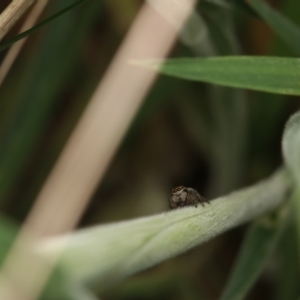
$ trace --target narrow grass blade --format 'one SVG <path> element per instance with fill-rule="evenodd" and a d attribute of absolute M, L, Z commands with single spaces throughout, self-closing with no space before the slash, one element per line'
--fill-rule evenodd
<path fill-rule="evenodd" d="M 240 10 L 251 15 L 256 15 L 255 11 L 254 11 L 246 1 L 234 0 L 203 0 L 198 4 L 202 7 L 204 7 L 208 5 L 211 6 L 213 5 L 221 7 L 226 9 L 231 8 L 235 8 Z"/>
<path fill-rule="evenodd" d="M 1 266 L 3 262 L 7 254 L 7 253 L 11 246 L 17 233 L 17 227 L 2 216 L 0 216 L 0 264 Z"/>
<path fill-rule="evenodd" d="M 236 262 L 228 283 L 221 300 L 238 300 L 245 299 L 248 292 L 255 282 L 261 273 L 269 256 L 272 252 L 287 222 L 286 213 L 284 217 L 278 218 L 274 221 L 270 216 L 262 219 L 256 222 L 251 226 L 242 246 L 239 256 Z"/>
<path fill-rule="evenodd" d="M 207 94 L 205 97 L 209 99 L 207 102 L 208 110 L 210 117 L 202 119 L 211 122 L 214 130 L 213 136 L 209 131 L 207 142 L 210 155 L 211 179 L 206 192 L 213 197 L 226 194 L 240 186 L 244 174 L 243 170 L 245 154 L 245 134 L 247 119 L 247 102 L 245 98 L 245 92 L 238 89 L 234 89 L 212 85 L 207 88 Z M 237 54 L 240 48 L 237 40 L 234 34 L 232 16 L 229 12 L 225 13 L 223 8 L 217 6 L 212 9 L 205 9 L 205 22 L 208 33 L 206 40 L 210 44 L 214 54 L 223 55 L 228 55 Z M 213 54 L 203 50 L 203 40 L 197 44 L 190 46 L 194 53 L 201 57 L 201 52 L 206 52 L 206 56 Z M 197 135 L 202 138 L 201 133 L 204 127 L 200 125 L 201 129 L 194 127 L 195 139 L 197 139 Z M 190 98 L 184 102 L 188 105 Z M 191 121 L 188 117 L 185 124 Z M 207 123 L 206 127 L 211 128 Z"/>
<path fill-rule="evenodd" d="M 160 61 L 156 60 L 133 61 L 134 64 L 151 69 L 157 70 L 164 74 L 184 79 L 196 81 L 201 81 L 230 87 L 243 88 L 254 90 L 281 94 L 300 95 L 300 59 L 294 58 L 266 57 L 240 56 L 229 56 L 225 57 L 217 57 L 201 59 L 183 58 L 166 60 L 160 68 Z"/>
<path fill-rule="evenodd" d="M 55 255 L 56 251 L 60 251 L 62 247 L 66 246 L 60 264 L 74 281 L 83 281 L 96 280 L 100 287 L 104 288 L 126 277 L 186 251 L 230 229 L 255 218 L 277 207 L 284 199 L 290 187 L 290 182 L 285 170 L 281 170 L 267 180 L 245 189 L 211 201 L 210 205 L 196 207 L 189 207 L 156 215 L 123 222 L 86 229 L 65 237 L 61 237 L 45 240 L 39 247 L 39 251 L 45 255 Z"/>
<path fill-rule="evenodd" d="M 54 20 L 58 17 L 64 14 L 70 10 L 83 3 L 84 2 L 88 1 L 86 0 L 80 0 L 68 6 L 52 16 L 41 22 L 32 28 L 23 32 L 15 37 L 5 42 L 0 44 L 0 52 L 3 51 L 8 48 L 13 44 L 19 40 L 20 40 L 26 37 L 32 33 L 36 31 L 48 23 Z"/>
<path fill-rule="evenodd" d="M 292 300 L 297 299 L 297 295 L 300 296 L 300 288 L 299 284 L 300 280 L 300 262 L 298 259 L 297 231 L 295 224 L 295 222 L 291 222 L 279 241 L 278 250 L 279 256 L 277 256 L 279 262 L 279 266 L 275 291 L 275 300 Z"/>
<path fill-rule="evenodd" d="M 300 56 L 300 42 L 299 44 L 300 36 L 300 28 L 296 25 L 290 21 L 281 14 L 276 11 L 270 6 L 268 5 L 266 1 L 258 0 L 249 0 L 248 3 L 256 12 L 257 14 L 261 16 L 264 21 L 272 28 L 275 33 L 279 36 Z"/>

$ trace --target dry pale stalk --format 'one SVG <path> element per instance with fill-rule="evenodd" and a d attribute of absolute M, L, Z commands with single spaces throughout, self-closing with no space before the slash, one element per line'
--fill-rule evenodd
<path fill-rule="evenodd" d="M 0 42 L 6 34 L 13 26 L 24 13 L 35 1 L 36 0 L 13 0 L 3 12 L 1 13 L 0 18 Z"/>
<path fill-rule="evenodd" d="M 13 44 L 13 45 L 9 50 L 2 62 L 1 66 L 0 67 L 0 86 L 1 86 L 16 58 L 20 52 L 25 43 L 27 39 L 28 38 L 25 38 L 21 40 Z M 29 29 L 34 25 L 44 9 L 48 2 L 48 0 L 40 0 L 38 1 L 37 1 L 24 23 L 20 31 L 20 33 L 25 31 Z"/>
<path fill-rule="evenodd" d="M 104 77 L 94 93 L 86 110 L 70 138 L 50 176 L 42 189 L 32 210 L 3 267 L 0 277 L 0 299 L 13 300 L 19 299 L 26 300 L 36 299 L 53 268 L 56 258 L 51 262 L 43 263 L 37 260 L 34 256 L 24 253 L 22 244 L 29 230 L 33 239 L 40 239 L 41 237 L 58 234 L 72 229 L 80 217 L 99 181 L 103 176 L 106 169 L 141 103 L 145 95 L 155 78 L 155 73 L 128 64 L 128 60 L 147 58 L 161 58 L 165 57 L 176 38 L 179 29 L 170 25 L 153 10 L 145 4 L 140 11 L 125 40 Z M 194 4 L 195 0 L 178 0 L 174 2 L 186 3 L 187 8 L 178 15 L 178 24 L 183 24 Z M 162 7 L 160 12 L 164 15 Z"/>

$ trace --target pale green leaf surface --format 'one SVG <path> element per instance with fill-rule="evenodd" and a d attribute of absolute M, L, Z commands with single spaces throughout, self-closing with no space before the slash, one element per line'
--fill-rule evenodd
<path fill-rule="evenodd" d="M 238 300 L 245 299 L 248 292 L 258 278 L 267 262 L 268 257 L 272 252 L 287 222 L 287 216 L 286 214 L 282 217 L 278 217 L 275 221 L 268 217 L 263 218 L 252 225 L 251 226 L 241 248 L 239 256 L 234 267 L 228 283 L 221 299 L 222 300 Z"/>
<path fill-rule="evenodd" d="M 295 205 L 295 211 L 297 216 L 298 230 L 298 242 L 300 246 L 300 157 L 299 153 L 300 145 L 300 112 L 297 112 L 289 119 L 286 125 L 283 136 L 282 145 L 282 149 L 285 163 L 292 174 L 296 183 L 296 186 L 293 194 L 292 199 Z M 299 255 L 300 258 L 300 252 Z"/>
<path fill-rule="evenodd" d="M 134 64 L 151 69 L 156 70 L 164 74 L 188 80 L 199 81 L 231 87 L 242 88 L 281 94 L 300 95 L 300 59 L 294 58 L 268 57 L 240 56 L 227 56 L 223 57 L 203 58 L 188 58 L 170 59 L 162 62 L 161 60 L 153 60 L 133 61 Z"/>
<path fill-rule="evenodd" d="M 286 18 L 281 14 L 276 11 L 264 1 L 258 0 L 249 0 L 248 3 L 264 20 L 273 30 L 280 38 L 282 38 L 299 56 L 300 52 L 300 42 L 299 44 L 300 36 L 300 28 L 294 24 Z"/>
<path fill-rule="evenodd" d="M 289 169 L 292 173 L 296 181 L 299 188 L 300 188 L 300 157 L 299 153 L 300 145 L 300 112 L 295 113 L 288 121 L 285 128 L 283 136 L 282 145 L 283 154 L 285 162 Z"/>
<path fill-rule="evenodd" d="M 89 290 L 83 286 L 78 284 L 74 285 L 71 285 L 70 287 L 69 294 L 70 300 L 101 300 Z"/>
<path fill-rule="evenodd" d="M 50 239 L 39 245 L 39 251 L 46 255 L 55 255 L 65 246 L 65 251 L 62 257 L 60 264 L 70 275 L 74 281 L 96 281 L 102 288 L 126 277 L 186 251 L 230 229 L 255 218 L 275 208 L 285 199 L 285 195 L 290 187 L 290 181 L 285 171 L 281 170 L 267 180 L 261 182 L 256 185 L 211 201 L 210 205 L 194 207 L 188 207 L 147 217 L 81 230 L 69 236 Z"/>

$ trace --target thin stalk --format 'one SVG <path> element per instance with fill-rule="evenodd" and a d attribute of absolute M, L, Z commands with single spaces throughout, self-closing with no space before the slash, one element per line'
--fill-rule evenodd
<path fill-rule="evenodd" d="M 23 47 L 27 39 L 28 38 L 24 38 L 24 39 L 20 41 L 15 43 L 9 50 L 2 62 L 2 63 L 0 67 L 0 86 L 1 86 L 15 60 Z M 48 0 L 39 0 L 32 9 L 30 13 L 24 23 L 20 31 L 21 32 L 28 30 L 30 28 L 34 25 L 46 6 L 48 2 Z"/>
<path fill-rule="evenodd" d="M 3 12 L 1 13 L 0 18 L 0 42 L 6 34 L 26 11 L 35 1 L 36 0 L 13 0 Z"/>

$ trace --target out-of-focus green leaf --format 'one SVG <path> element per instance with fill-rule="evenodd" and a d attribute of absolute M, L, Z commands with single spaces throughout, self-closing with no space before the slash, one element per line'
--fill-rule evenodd
<path fill-rule="evenodd" d="M 208 5 L 213 6 L 211 5 L 219 6 L 223 8 L 235 8 L 239 9 L 244 12 L 252 15 L 256 15 L 255 11 L 251 8 L 247 2 L 239 0 L 202 0 L 201 2 L 200 0 L 200 5 L 205 7 L 206 6 Z"/>
<path fill-rule="evenodd" d="M 296 229 L 295 222 L 291 222 L 286 230 L 282 236 L 279 242 L 278 260 L 279 264 L 276 287 L 274 291 L 274 295 L 276 300 L 292 300 L 296 299 L 300 294 L 300 288 L 299 284 L 300 280 L 300 262 L 298 258 L 299 248 L 297 244 L 297 234 Z"/>
<path fill-rule="evenodd" d="M 276 148 L 274 152 L 274 142 L 278 145 L 281 143 L 278 140 L 278 132 L 282 127 L 282 121 L 287 111 L 289 103 L 284 95 L 275 94 L 257 93 L 250 94 L 253 99 L 251 102 L 252 113 L 250 115 L 251 119 L 250 122 L 250 135 L 248 143 L 252 147 L 249 147 L 250 157 L 261 162 L 259 167 L 267 167 L 270 163 L 276 159 L 281 150 Z"/>
<path fill-rule="evenodd" d="M 54 20 L 58 17 L 62 15 L 70 10 L 88 0 L 80 0 L 70 5 L 64 9 L 60 11 L 52 16 L 41 22 L 32 28 L 23 32 L 15 37 L 5 42 L 0 44 L 0 52 L 3 51 L 19 40 L 23 39 L 24 38 L 42 27 L 43 26 L 50 22 Z"/>
<path fill-rule="evenodd" d="M 118 300 L 127 299 L 161 299 L 161 294 L 168 294 L 177 295 L 176 299 L 185 300 L 194 300 L 205 299 L 200 291 L 196 289 L 192 282 L 181 273 L 175 271 L 179 269 L 168 269 L 163 271 L 145 274 L 144 276 L 136 276 L 129 279 L 115 287 L 115 286 L 101 293 L 102 299 L 114 299 Z"/>
<path fill-rule="evenodd" d="M 267 1 L 257 0 L 249 0 L 248 2 L 251 6 L 262 18 L 274 31 L 278 35 L 300 56 L 300 42 L 299 44 L 300 36 L 300 28 L 286 18 L 281 14 L 276 11 L 265 2 Z"/>
<path fill-rule="evenodd" d="M 12 244 L 17 232 L 17 227 L 11 222 L 7 221 L 2 215 L 0 218 L 0 265 L 2 265 L 8 251 Z"/>
<path fill-rule="evenodd" d="M 236 300 L 245 299 L 248 292 L 258 278 L 262 271 L 270 254 L 273 250 L 287 222 L 288 217 L 285 212 L 284 216 L 279 216 L 276 220 L 272 220 L 271 216 L 263 218 L 252 225 L 245 239 L 234 267 L 228 283 L 221 299 L 222 300 Z"/>
<path fill-rule="evenodd" d="M 152 60 L 134 61 L 133 63 L 140 66 L 159 71 L 164 74 L 184 79 L 196 81 L 201 81 L 231 87 L 245 88 L 260 91 L 271 92 L 281 94 L 300 95 L 300 59 L 294 58 L 266 57 L 239 56 L 225 57 L 218 57 L 201 59 L 201 58 L 194 59 L 188 58 L 170 59 L 163 62 L 156 60 Z"/>

